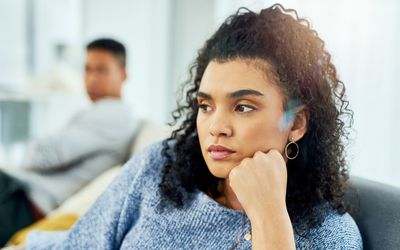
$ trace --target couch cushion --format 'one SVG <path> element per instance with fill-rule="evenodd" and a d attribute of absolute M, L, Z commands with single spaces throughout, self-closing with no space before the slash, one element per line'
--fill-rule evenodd
<path fill-rule="evenodd" d="M 358 177 L 350 177 L 350 183 L 357 189 L 351 192 L 346 196 L 355 209 L 355 211 L 351 213 L 357 224 L 363 237 L 364 249 L 378 249 L 383 250 L 400 249 L 400 189 L 395 187 Z"/>
<path fill-rule="evenodd" d="M 142 120 L 140 126 L 139 131 L 133 140 L 130 153 L 131 156 L 151 144 L 165 139 L 170 136 L 172 130 L 171 128 L 167 126 L 153 121 L 147 120 Z"/>

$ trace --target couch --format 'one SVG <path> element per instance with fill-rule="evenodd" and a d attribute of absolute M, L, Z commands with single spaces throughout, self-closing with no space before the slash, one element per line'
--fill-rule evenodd
<path fill-rule="evenodd" d="M 400 188 L 398 188 L 362 178 L 353 176 L 349 179 L 351 184 L 354 189 L 348 193 L 346 198 L 352 205 L 354 209 L 351 213 L 359 228 L 363 239 L 364 249 L 367 250 L 400 250 Z"/>

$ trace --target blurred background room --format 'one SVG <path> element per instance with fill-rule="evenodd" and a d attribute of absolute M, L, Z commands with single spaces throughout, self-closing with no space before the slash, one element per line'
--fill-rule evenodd
<path fill-rule="evenodd" d="M 272 5 L 275 1 L 249 0 L 50 0 L 0 0 L 0 165 L 5 166 L 19 165 L 28 139 L 45 136 L 58 131 L 75 112 L 90 104 L 85 92 L 83 80 L 85 53 L 85 45 L 91 40 L 102 37 L 114 38 L 125 44 L 128 52 L 128 79 L 123 91 L 123 99 L 131 105 L 135 117 L 162 123 L 170 122 L 170 112 L 175 108 L 177 87 L 188 77 L 188 69 L 199 48 L 225 18 L 242 6 L 255 10 Z M 301 16 L 307 18 L 323 39 L 342 80 L 346 85 L 350 107 L 354 112 L 354 124 L 347 153 L 352 174 L 400 187 L 400 167 L 398 160 L 400 153 L 400 103 L 397 95 L 400 91 L 400 0 L 356 0 L 352 1 L 282 0 L 281 4 L 288 8 L 295 8 Z"/>

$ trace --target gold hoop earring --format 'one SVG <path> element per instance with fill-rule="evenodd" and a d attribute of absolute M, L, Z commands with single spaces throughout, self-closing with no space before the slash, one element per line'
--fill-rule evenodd
<path fill-rule="evenodd" d="M 297 158 L 297 157 L 299 154 L 299 145 L 295 142 L 293 137 L 289 140 L 290 142 L 286 145 L 285 150 L 285 155 L 289 160 L 293 160 L 293 159 Z M 296 151 L 294 155 L 295 156 L 289 156 L 288 150 L 291 145 L 294 145 L 296 149 Z M 290 149 L 290 154 L 293 155 L 293 149 Z"/>

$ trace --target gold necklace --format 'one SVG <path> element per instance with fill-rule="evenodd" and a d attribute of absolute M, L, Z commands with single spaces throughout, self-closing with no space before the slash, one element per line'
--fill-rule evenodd
<path fill-rule="evenodd" d="M 237 247 L 241 241 L 242 236 L 242 232 L 245 231 L 244 225 L 246 217 L 245 213 L 241 218 L 240 223 L 240 227 L 241 231 L 239 235 L 236 238 L 233 244 L 233 245 L 228 248 L 229 250 L 233 250 L 237 248 Z M 223 198 L 219 200 L 219 203 L 228 208 L 227 199 L 225 195 L 220 198 Z M 252 236 L 250 231 L 247 231 L 244 235 L 243 237 L 245 241 L 247 241 L 251 240 Z M 218 189 L 221 189 L 221 186 L 219 182 Z"/>
<path fill-rule="evenodd" d="M 241 233 L 236 237 L 235 241 L 232 246 L 229 247 L 229 250 L 234 250 L 239 244 L 241 242 L 242 232 L 245 231 L 244 227 L 244 223 L 246 216 L 247 215 L 243 215 L 243 217 L 241 219 L 241 223 L 240 227 L 241 229 Z M 245 241 L 247 241 L 251 240 L 252 236 L 250 231 L 247 231 L 244 235 L 243 237 Z"/>

